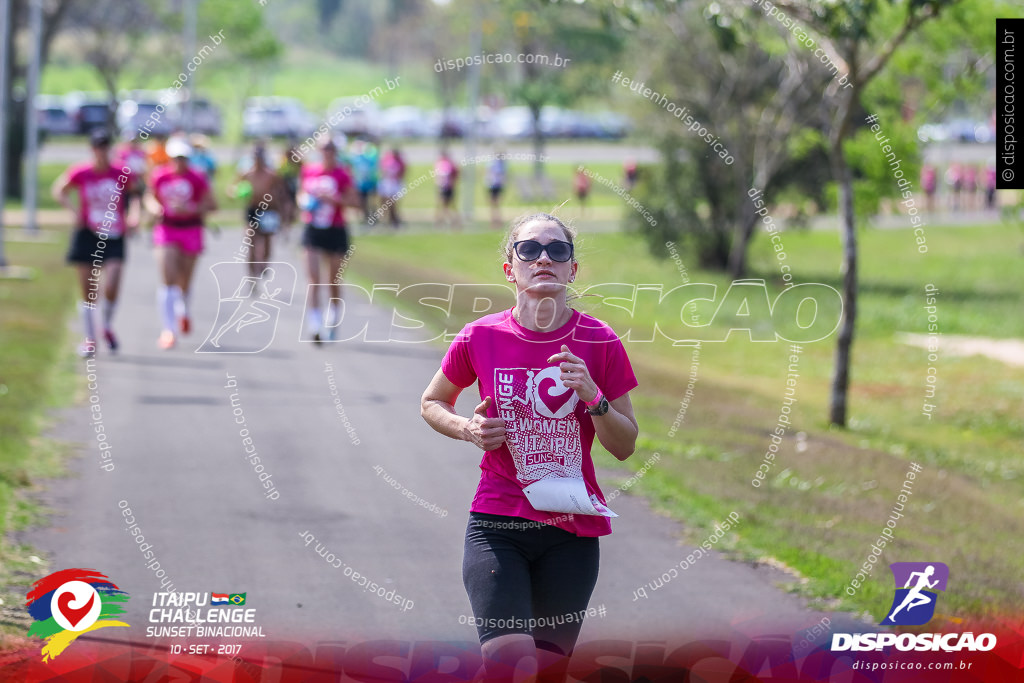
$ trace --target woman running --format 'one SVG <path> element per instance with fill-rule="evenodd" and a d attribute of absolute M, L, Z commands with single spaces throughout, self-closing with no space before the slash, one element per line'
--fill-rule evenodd
<path fill-rule="evenodd" d="M 333 141 L 329 140 L 321 147 L 322 163 L 304 166 L 298 203 L 304 208 L 303 216 L 306 226 L 302 242 L 306 248 L 307 264 L 310 283 L 315 285 L 328 284 L 331 298 L 338 298 L 340 290 L 340 280 L 337 276 L 348 254 L 350 242 L 344 212 L 345 206 L 359 207 L 360 201 L 350 174 L 338 164 L 337 147 Z M 319 287 L 309 287 L 310 305 L 307 311 L 307 327 L 315 343 L 320 343 L 328 329 L 332 330 L 336 320 L 327 320 L 330 309 L 322 314 L 320 306 Z"/>
<path fill-rule="evenodd" d="M 500 199 L 507 180 L 507 164 L 504 152 L 499 151 L 489 163 L 486 174 L 486 183 L 490 199 L 492 228 L 500 228 L 501 222 Z"/>
<path fill-rule="evenodd" d="M 588 197 L 591 185 L 590 178 L 581 167 L 576 170 L 574 177 L 574 189 L 580 205 L 580 215 L 583 215 L 585 210 L 587 197 Z"/>
<path fill-rule="evenodd" d="M 153 236 L 162 282 L 158 289 L 157 303 L 162 325 L 162 331 L 158 341 L 159 348 L 166 350 L 173 348 L 176 342 L 175 329 L 175 316 L 177 316 L 181 333 L 187 335 L 191 328 L 189 305 L 190 286 L 196 261 L 203 248 L 204 215 L 218 208 L 209 184 L 202 174 L 191 168 L 189 160 L 191 149 L 184 140 L 173 138 L 166 144 L 166 152 L 172 162 L 153 171 L 151 182 L 151 189 L 144 199 L 148 209 L 159 217 L 154 229 Z"/>
<path fill-rule="evenodd" d="M 122 266 L 125 254 L 125 234 L 132 235 L 138 224 L 139 214 L 138 201 L 132 201 L 131 193 L 136 173 L 126 166 L 116 168 L 110 165 L 110 136 L 106 131 L 98 130 L 91 135 L 93 162 L 74 165 L 58 178 L 52 187 L 52 194 L 65 208 L 77 214 L 77 222 L 67 260 L 77 266 L 82 294 L 80 307 L 85 337 L 79 348 L 79 355 L 86 358 L 94 356 L 97 338 L 93 314 L 97 301 L 100 277 L 104 280 L 104 298 L 101 308 L 104 337 L 112 353 L 118 349 L 118 341 L 113 329 L 113 318 L 119 293 Z M 76 189 L 79 196 L 78 210 L 71 204 L 69 194 Z"/>
<path fill-rule="evenodd" d="M 516 286 L 516 306 L 468 324 L 452 344 L 421 399 L 421 414 L 433 429 L 453 439 L 469 441 L 482 450 L 481 477 L 471 508 L 465 540 L 463 579 L 472 606 L 488 676 L 506 678 L 535 675 L 539 658 L 570 656 L 598 574 L 599 554 L 598 537 L 611 533 L 610 513 L 596 478 L 590 450 L 595 436 L 617 459 L 624 460 L 633 453 L 638 432 L 628 392 L 638 385 L 623 346 L 607 324 L 567 307 L 566 288 L 575 278 L 574 231 L 550 214 L 539 213 L 520 218 L 512 227 L 504 244 L 504 277 Z M 470 417 L 459 416 L 454 407 L 460 393 L 477 381 L 481 400 Z"/>
<path fill-rule="evenodd" d="M 447 224 L 455 228 L 460 228 L 460 220 L 458 212 L 453 208 L 454 195 L 459 173 L 459 169 L 450 157 L 447 151 L 443 150 L 434 168 L 435 177 L 439 193 L 440 204 L 438 206 L 436 221 L 439 225 Z"/>
<path fill-rule="evenodd" d="M 381 208 L 388 216 L 389 224 L 396 229 L 400 227 L 401 223 L 397 205 L 399 200 L 404 193 L 404 179 L 406 171 L 406 165 L 399 148 L 393 147 L 383 155 L 380 164 L 381 177 L 378 187 L 378 193 L 382 201 Z"/>

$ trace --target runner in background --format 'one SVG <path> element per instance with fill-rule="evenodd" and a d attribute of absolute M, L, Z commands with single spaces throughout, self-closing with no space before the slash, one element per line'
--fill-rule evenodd
<path fill-rule="evenodd" d="M 110 135 L 104 130 L 95 130 L 90 139 L 93 161 L 71 166 L 52 185 L 52 194 L 59 203 L 77 216 L 67 260 L 78 268 L 82 297 L 79 307 L 83 325 L 84 338 L 78 349 L 82 357 L 94 357 L 97 339 L 93 311 L 97 304 L 100 277 L 104 285 L 104 296 L 101 308 L 104 337 L 111 351 L 115 353 L 119 344 L 113 329 L 113 318 L 119 294 L 122 267 L 125 256 L 125 234 L 131 235 L 139 224 L 139 201 L 129 192 L 136 179 L 133 171 L 123 172 L 124 166 L 113 167 L 110 162 Z M 70 193 L 77 190 L 79 200 L 77 209 L 71 204 Z"/>
<path fill-rule="evenodd" d="M 926 206 L 929 214 L 934 213 L 935 205 L 935 197 L 937 189 L 937 170 L 932 164 L 926 164 L 922 167 L 921 174 L 921 183 L 926 195 Z"/>
<path fill-rule="evenodd" d="M 486 177 L 486 183 L 490 199 L 491 211 L 491 223 L 493 228 L 497 229 L 501 227 L 502 221 L 500 207 L 500 199 L 507 181 L 507 166 L 504 151 L 497 151 L 487 167 Z"/>
<path fill-rule="evenodd" d="M 130 188 L 127 192 L 129 198 L 137 200 L 141 207 L 141 200 L 146 188 L 148 165 L 148 157 L 135 130 L 127 130 L 122 133 L 123 143 L 115 149 L 113 165 L 119 168 L 129 168 L 132 172 L 130 179 Z"/>
<path fill-rule="evenodd" d="M 349 172 L 340 166 L 337 155 L 338 146 L 329 139 L 321 148 L 322 163 L 306 165 L 303 170 L 298 201 L 303 210 L 303 220 L 306 224 L 302 242 L 306 250 L 307 269 L 310 284 L 319 285 L 328 284 L 331 299 L 340 297 L 340 280 L 337 276 L 348 254 L 350 243 L 344 211 L 345 206 L 359 207 L 359 198 Z M 333 332 L 338 312 L 326 302 L 327 310 L 321 309 L 320 287 L 310 287 L 307 305 L 307 330 L 316 344 Z"/>
<path fill-rule="evenodd" d="M 287 192 L 290 205 L 297 208 L 297 199 L 302 170 L 302 159 L 298 153 L 298 147 L 294 140 L 290 140 L 277 171 L 283 182 Z M 292 210 L 286 218 L 286 227 L 290 228 L 298 214 L 297 210 Z"/>
<path fill-rule="evenodd" d="M 447 224 L 456 229 L 462 226 L 458 212 L 453 209 L 453 202 L 459 171 L 446 150 L 442 150 L 441 155 L 434 167 L 436 181 L 439 193 L 440 203 L 438 207 L 436 222 L 439 225 Z"/>
<path fill-rule="evenodd" d="M 146 146 L 146 155 L 150 173 L 157 168 L 170 162 L 170 158 L 166 151 L 166 145 L 168 141 L 168 137 L 164 135 L 157 135 L 153 134 Z"/>
<path fill-rule="evenodd" d="M 383 156 L 380 163 L 380 171 L 381 177 L 378 187 L 378 193 L 385 211 L 388 216 L 389 224 L 396 229 L 400 227 L 401 223 L 397 206 L 399 200 L 405 188 L 404 181 L 406 170 L 406 165 L 398 148 L 392 146 Z"/>
<path fill-rule="evenodd" d="M 963 174 L 964 209 L 968 211 L 976 210 L 980 207 L 977 201 L 978 181 L 978 170 L 975 164 L 969 164 L 964 167 Z"/>
<path fill-rule="evenodd" d="M 628 393 L 638 385 L 621 341 L 606 323 L 567 307 L 566 291 L 579 269 L 574 256 L 575 232 L 549 213 L 522 217 L 513 225 L 504 242 L 504 278 L 516 287 L 516 306 L 469 323 L 455 338 L 421 399 L 421 415 L 434 430 L 453 439 L 471 442 L 484 452 L 465 537 L 463 579 L 477 623 L 487 680 L 537 680 L 526 676 L 564 672 L 598 576 L 600 537 L 612 531 L 590 453 L 594 438 L 620 461 L 632 455 L 639 432 Z M 461 392 L 477 383 L 480 401 L 469 418 L 458 414 L 454 406 Z M 549 494 L 538 497 L 537 483 Z"/>
<path fill-rule="evenodd" d="M 228 190 L 228 195 L 245 199 L 247 203 L 245 214 L 246 225 L 253 228 L 255 232 L 252 238 L 253 245 L 249 252 L 249 265 L 250 275 L 255 276 L 262 270 L 262 266 L 256 265 L 272 261 L 271 244 L 273 236 L 292 220 L 293 205 L 284 182 L 277 173 L 272 170 L 267 161 L 267 149 L 261 141 L 254 145 L 251 168 L 239 177 L 237 182 Z M 261 207 L 266 197 L 271 198 Z"/>
<path fill-rule="evenodd" d="M 176 343 L 175 320 L 177 315 L 181 334 L 188 335 L 191 329 L 189 302 L 190 287 L 195 263 L 203 247 L 203 228 L 205 215 L 216 209 L 216 202 L 209 184 L 202 174 L 191 168 L 189 160 L 192 150 L 182 138 L 171 138 L 165 148 L 172 162 L 155 170 L 152 175 L 151 188 L 145 198 L 146 208 L 159 217 L 153 231 L 153 237 L 161 278 L 157 300 L 162 329 L 158 342 L 160 348 L 166 350 L 173 348 Z"/>
<path fill-rule="evenodd" d="M 196 133 L 190 136 L 189 141 L 192 148 L 192 153 L 190 157 L 190 163 L 192 168 L 200 172 L 211 186 L 214 182 L 217 168 L 216 160 L 210 150 L 209 139 L 204 135 Z"/>
<path fill-rule="evenodd" d="M 961 164 L 955 162 L 950 165 L 945 174 L 945 180 L 950 189 L 950 207 L 953 212 L 959 212 L 961 209 L 961 194 L 963 186 L 963 172 Z"/>
<path fill-rule="evenodd" d="M 379 152 L 376 146 L 370 141 L 358 139 L 354 141 L 351 147 L 350 161 L 356 186 L 360 199 L 360 206 L 364 216 L 364 220 L 368 222 L 372 213 L 371 206 L 374 202 L 374 195 L 377 189 Z"/>
<path fill-rule="evenodd" d="M 583 170 L 578 168 L 575 173 L 574 182 L 574 190 L 580 205 L 580 216 L 584 215 L 586 202 L 590 189 L 591 183 L 590 179 Z"/>
<path fill-rule="evenodd" d="M 997 181 L 996 168 L 991 163 L 985 168 L 985 206 L 987 210 L 992 210 L 997 209 L 995 199 Z"/>
<path fill-rule="evenodd" d="M 638 168 L 636 162 L 630 158 L 624 164 L 624 187 L 628 192 L 632 192 L 636 184 L 638 172 Z"/>

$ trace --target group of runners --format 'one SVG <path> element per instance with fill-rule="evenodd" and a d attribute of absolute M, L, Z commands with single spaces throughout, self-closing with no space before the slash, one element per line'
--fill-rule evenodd
<path fill-rule="evenodd" d="M 121 346 L 113 325 L 129 238 L 134 235 L 147 215 L 152 219 L 152 240 L 160 279 L 155 296 L 160 329 L 157 345 L 166 351 L 175 347 L 180 335 L 188 335 L 192 328 L 190 293 L 196 261 L 204 248 L 204 235 L 211 212 L 218 210 L 211 177 L 217 167 L 211 155 L 180 134 L 151 144 L 145 151 L 136 139 L 129 139 L 115 151 L 111 134 L 101 129 L 90 135 L 92 160 L 71 166 L 53 183 L 52 194 L 76 217 L 67 260 L 78 269 L 81 298 L 79 306 L 84 337 L 78 348 L 81 357 L 93 357 L 101 337 L 113 353 Z M 311 284 L 329 284 L 331 296 L 336 296 L 350 245 L 344 207 L 361 207 L 361 199 L 350 172 L 338 162 L 338 146 L 330 139 L 320 149 L 320 163 L 297 161 L 287 153 L 280 169 L 272 167 L 265 144 L 256 142 L 250 159 L 243 163 L 229 194 L 244 199 L 250 267 L 272 260 L 272 237 L 300 217 L 305 226 L 302 240 Z M 320 342 L 331 323 L 319 301 L 314 300 L 306 323 L 311 340 Z M 98 308 L 102 327 L 95 325 Z"/>

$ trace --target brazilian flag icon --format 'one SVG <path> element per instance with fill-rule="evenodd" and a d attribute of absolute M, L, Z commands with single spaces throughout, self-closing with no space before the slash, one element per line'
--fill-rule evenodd
<path fill-rule="evenodd" d="M 244 605 L 246 602 L 246 597 L 247 593 L 241 593 L 239 594 L 230 594 L 228 600 L 230 604 L 238 606 Z"/>

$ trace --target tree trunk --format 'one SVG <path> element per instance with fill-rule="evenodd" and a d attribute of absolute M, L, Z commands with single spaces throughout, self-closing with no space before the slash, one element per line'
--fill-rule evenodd
<path fill-rule="evenodd" d="M 832 149 L 833 175 L 839 184 L 841 217 L 842 221 L 841 232 L 843 245 L 842 282 L 842 298 L 843 306 L 835 353 L 835 366 L 832 380 L 829 419 L 830 424 L 845 427 L 847 422 L 847 402 L 850 378 L 850 368 L 857 309 L 857 248 L 852 181 L 840 140 Z"/>
<path fill-rule="evenodd" d="M 747 253 L 749 244 L 752 238 L 758 217 L 754 210 L 750 198 L 744 195 L 741 199 L 744 207 L 742 221 L 736 228 L 731 247 L 728 264 L 729 273 L 733 280 L 741 279 L 745 276 L 747 268 Z"/>
<path fill-rule="evenodd" d="M 10 198 L 21 199 L 23 190 L 23 158 L 26 146 L 25 133 L 25 118 L 27 114 L 35 115 L 35 107 L 30 104 L 27 108 L 24 100 L 16 101 L 13 96 L 16 84 L 21 85 L 26 77 L 28 65 L 17 61 L 16 41 L 14 39 L 17 27 L 22 25 L 24 13 L 28 12 L 28 2 L 14 2 L 11 11 L 12 34 L 7 54 L 0 55 L 0 62 L 8 71 L 6 100 L 8 104 L 7 119 L 8 129 L 0 132 L 7 139 L 4 180 L 7 188 L 0 188 L 0 200 Z M 53 12 L 44 15 L 44 30 L 41 48 L 41 69 L 47 64 L 50 46 L 53 38 L 60 29 L 60 25 L 64 15 L 74 0 L 59 0 L 55 3 L 48 3 Z M 44 4 L 44 12 L 48 8 Z"/>
<path fill-rule="evenodd" d="M 542 159 L 544 144 L 544 138 L 541 129 L 541 106 L 532 104 L 529 106 L 533 121 L 532 137 L 534 156 L 534 177 L 537 184 L 538 193 L 543 197 L 542 186 L 542 181 L 544 174 L 544 169 Z"/>
<path fill-rule="evenodd" d="M 23 196 L 23 169 L 22 162 L 26 146 L 25 131 L 25 119 L 26 111 L 24 99 L 16 100 L 8 100 L 8 122 L 5 170 L 6 193 L 2 194 L 4 198 L 21 200 Z"/>

